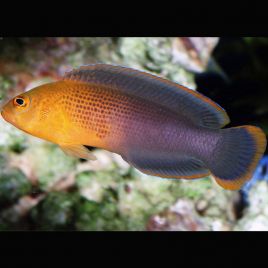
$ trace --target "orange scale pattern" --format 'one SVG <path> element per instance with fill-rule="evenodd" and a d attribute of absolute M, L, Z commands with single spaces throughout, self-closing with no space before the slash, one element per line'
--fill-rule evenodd
<path fill-rule="evenodd" d="M 111 126 L 111 121 L 112 117 L 116 114 L 117 107 L 118 105 L 114 102 L 116 101 L 113 95 L 113 92 L 96 88 L 90 88 L 85 86 L 83 87 L 76 87 L 69 90 L 67 94 L 63 96 L 62 101 L 65 109 L 69 114 L 72 123 L 79 126 L 79 127 L 96 133 L 97 137 L 101 138 L 105 138 L 110 132 Z"/>

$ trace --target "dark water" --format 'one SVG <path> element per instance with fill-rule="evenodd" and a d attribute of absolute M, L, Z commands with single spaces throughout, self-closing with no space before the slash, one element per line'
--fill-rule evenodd
<path fill-rule="evenodd" d="M 197 84 L 197 90 L 218 103 L 226 110 L 230 117 L 231 121 L 228 127 L 243 125 L 248 124 L 259 126 L 268 134 L 268 44 L 268 38 L 255 38 L 251 39 L 241 38 L 221 38 L 213 53 L 212 58 L 220 68 L 221 72 L 209 66 L 206 72 L 196 75 L 195 80 Z"/>

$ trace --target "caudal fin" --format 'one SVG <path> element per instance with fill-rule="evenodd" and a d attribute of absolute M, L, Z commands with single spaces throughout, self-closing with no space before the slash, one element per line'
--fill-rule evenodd
<path fill-rule="evenodd" d="M 222 130 L 222 137 L 219 141 L 214 152 L 213 159 L 210 164 L 210 169 L 216 180 L 219 185 L 226 189 L 233 190 L 237 190 L 241 188 L 245 182 L 247 182 L 251 177 L 256 167 L 266 148 L 266 136 L 260 128 L 253 126 L 242 126 Z"/>

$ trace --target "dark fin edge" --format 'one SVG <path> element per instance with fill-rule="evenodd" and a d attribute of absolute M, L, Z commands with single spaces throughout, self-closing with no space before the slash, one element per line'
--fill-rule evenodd
<path fill-rule="evenodd" d="M 164 175 L 163 177 L 163 174 L 159 174 L 151 172 L 148 172 L 148 170 L 143 170 L 137 167 L 136 167 L 132 164 L 133 166 L 145 174 L 153 176 L 162 177 L 160 178 L 177 179 L 185 179 L 187 180 L 204 178 L 209 176 L 212 174 L 209 172 L 205 173 L 201 173 L 187 176 L 187 175 L 182 176 L 182 175 L 173 176 L 169 175 Z"/>

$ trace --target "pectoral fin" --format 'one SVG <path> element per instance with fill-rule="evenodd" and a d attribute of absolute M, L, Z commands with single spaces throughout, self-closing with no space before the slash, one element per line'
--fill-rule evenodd
<path fill-rule="evenodd" d="M 89 149 L 87 149 L 84 145 L 78 144 L 71 144 L 65 145 L 67 144 L 63 144 L 59 145 L 61 149 L 62 149 L 64 153 L 68 155 L 73 156 L 84 159 L 96 160 L 96 157 L 91 153 Z"/>

